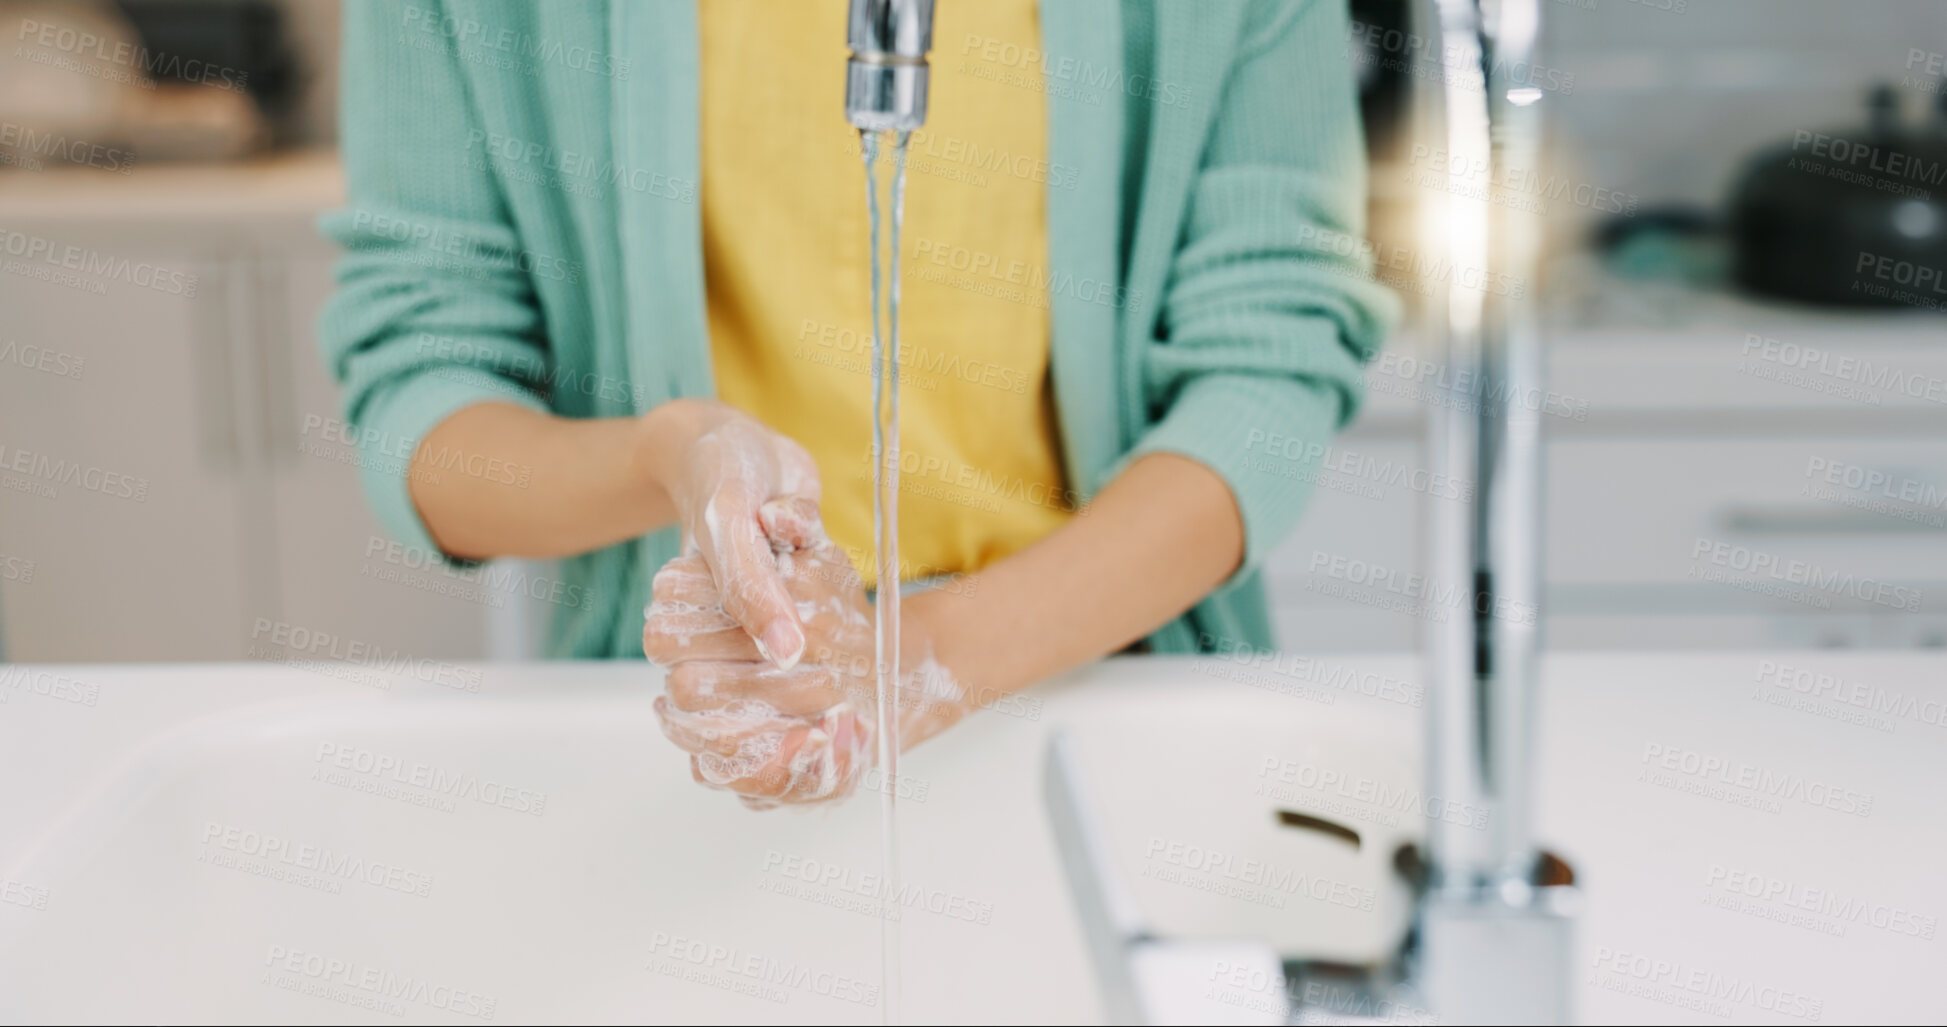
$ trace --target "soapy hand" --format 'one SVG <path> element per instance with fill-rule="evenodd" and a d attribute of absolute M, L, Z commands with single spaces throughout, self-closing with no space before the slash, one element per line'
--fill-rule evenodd
<path fill-rule="evenodd" d="M 698 556 L 721 597 L 721 610 L 753 639 L 761 656 L 788 671 L 805 653 L 806 636 L 772 554 L 771 527 L 802 531 L 806 519 L 815 524 L 821 488 L 815 463 L 799 443 L 728 407 L 715 404 L 700 406 L 703 424 L 665 485 L 675 505 L 683 537 L 683 554 Z M 759 516 L 768 503 L 773 524 L 762 523 Z M 789 502 L 773 502 L 789 495 Z"/>
<path fill-rule="evenodd" d="M 787 666 L 769 659 L 727 610 L 726 597 L 700 556 L 672 559 L 655 577 L 644 630 L 645 655 L 669 669 L 665 694 L 655 704 L 665 735 L 691 754 L 693 777 L 707 786 L 732 791 L 753 809 L 834 800 L 850 795 L 876 761 L 876 690 L 873 621 L 858 576 L 845 555 L 824 535 L 814 503 L 790 496 L 760 506 L 757 518 L 769 542 L 765 551 L 805 631 L 802 658 Z M 951 674 L 934 659 L 923 621 L 905 616 L 902 631 L 901 679 L 896 691 L 901 749 L 906 749 L 954 724 L 972 709 Z"/>

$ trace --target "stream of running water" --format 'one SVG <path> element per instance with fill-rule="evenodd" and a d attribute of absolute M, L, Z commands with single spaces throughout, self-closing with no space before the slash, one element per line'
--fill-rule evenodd
<path fill-rule="evenodd" d="M 891 180 L 888 199 L 890 231 L 883 265 L 881 253 L 881 209 L 878 189 L 880 134 L 861 130 L 861 148 L 865 167 L 870 248 L 872 320 L 871 381 L 873 404 L 872 442 L 874 494 L 873 528 L 876 569 L 875 632 L 877 723 L 875 732 L 882 824 L 882 896 L 879 909 L 882 947 L 882 1017 L 885 1024 L 898 1024 L 900 1000 L 899 857 L 896 809 L 898 739 L 899 567 L 898 551 L 900 250 L 908 132 L 893 132 Z"/>

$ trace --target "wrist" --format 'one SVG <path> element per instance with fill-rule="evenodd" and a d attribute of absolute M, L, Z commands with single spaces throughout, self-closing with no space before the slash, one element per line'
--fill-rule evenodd
<path fill-rule="evenodd" d="M 678 482 L 686 453 L 711 425 L 722 419 L 715 409 L 722 405 L 706 400 L 678 398 L 659 405 L 637 418 L 632 436 L 631 466 L 636 473 L 668 493 L 673 493 L 673 486 Z"/>
<path fill-rule="evenodd" d="M 950 674 L 963 693 L 970 708 L 985 705 L 1020 686 L 1002 680 L 998 673 L 1003 670 L 988 654 L 975 636 L 974 611 L 968 597 L 949 590 L 951 586 L 926 590 L 901 601 L 902 633 L 902 671 L 910 671 L 929 659 Z M 915 644 L 904 644 L 909 637 Z"/>

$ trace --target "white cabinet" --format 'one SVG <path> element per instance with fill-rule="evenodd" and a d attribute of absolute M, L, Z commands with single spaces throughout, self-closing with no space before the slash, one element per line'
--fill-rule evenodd
<path fill-rule="evenodd" d="M 1716 327 L 1655 331 L 1561 332 L 1551 337 L 1551 387 L 1569 398 L 1545 421 L 1545 636 L 1552 648 L 1757 648 L 1777 645 L 1903 647 L 1947 645 L 1947 351 L 1947 324 L 1933 316 L 1808 314 L 1728 301 Z M 1305 519 L 1265 567 L 1281 644 L 1294 650 L 1411 649 L 1421 641 L 1425 619 L 1465 611 L 1417 608 L 1417 596 L 1444 583 L 1418 583 L 1420 503 L 1440 500 L 1409 486 L 1421 462 L 1422 419 L 1412 391 L 1382 368 L 1414 368 L 1408 361 L 1378 365 L 1367 416 L 1335 444 Z"/>
<path fill-rule="evenodd" d="M 448 571 L 401 568 L 374 554 L 381 531 L 366 506 L 348 448 L 325 437 L 318 425 L 341 414 L 337 392 L 319 358 L 313 324 L 331 289 L 332 248 L 315 233 L 315 216 L 343 201 L 331 161 L 313 159 L 262 167 L 145 170 L 129 177 L 52 174 L 0 195 L 0 232 L 82 251 L 81 265 L 104 273 L 54 275 L 11 262 L 0 273 L 0 587 L 0 654 L 21 661 L 467 658 L 484 656 L 493 599 Z M 292 637 L 330 641 L 292 650 Z"/>
<path fill-rule="evenodd" d="M 267 394 L 270 478 L 269 517 L 278 562 L 276 609 L 284 621 L 377 650 L 427 658 L 486 656 L 486 630 L 491 617 L 525 597 L 490 587 L 481 574 L 444 570 L 426 553 L 410 552 L 392 544 L 366 506 L 352 448 L 334 427 L 343 420 L 339 391 L 322 363 L 313 335 L 316 314 L 333 289 L 331 255 L 309 252 L 280 265 L 266 265 L 263 293 L 278 300 L 266 319 L 273 333 L 264 352 L 273 355 L 269 378 L 282 387 Z"/>
<path fill-rule="evenodd" d="M 34 277 L 56 266 L 10 259 L 0 275 L 0 477 L 0 553 L 32 573 L 0 578 L 0 604 L 8 659 L 195 659 L 238 654 L 255 571 L 238 541 L 246 529 L 246 504 L 226 383 L 231 370 L 222 339 L 210 331 L 222 311 L 203 288 L 221 268 L 167 243 L 9 222 L 4 230 L 64 248 L 79 246 L 98 267 L 162 266 L 196 283 L 193 297 L 137 285 L 125 274 Z"/>

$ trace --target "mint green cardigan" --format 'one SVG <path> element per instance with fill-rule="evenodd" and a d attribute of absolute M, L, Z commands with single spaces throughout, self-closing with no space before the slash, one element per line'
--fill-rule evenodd
<path fill-rule="evenodd" d="M 1343 0 L 1042 0 L 1039 66 L 1000 68 L 1048 83 L 1022 101 L 1048 103 L 1049 164 L 1076 170 L 1048 190 L 1050 266 L 1077 284 L 1052 296 L 1052 384 L 1070 487 L 1091 496 L 1136 455 L 1169 450 L 1202 461 L 1230 484 L 1245 525 L 1246 562 L 1228 583 L 1149 639 L 1155 651 L 1178 652 L 1273 644 L 1258 566 L 1300 516 L 1309 475 L 1286 455 L 1328 439 L 1356 413 L 1362 371 L 1392 315 L 1392 296 L 1373 282 L 1362 244 L 1365 170 Z M 346 4 L 341 131 L 350 202 L 321 225 L 346 251 L 319 328 L 324 358 L 342 386 L 366 488 L 380 521 L 401 540 L 437 551 L 409 497 L 406 468 L 422 436 L 456 410 L 491 398 L 571 417 L 632 416 L 675 397 L 712 395 L 699 210 L 697 0 L 535 4 L 494 0 L 367 0 Z M 566 560 L 548 648 L 555 657 L 637 657 L 650 576 L 677 551 L 674 529 Z M 992 59 L 943 32 L 936 41 L 936 66 Z M 840 41 L 832 39 L 833 71 L 842 75 Z M 850 130 L 833 110 L 833 137 Z"/>

